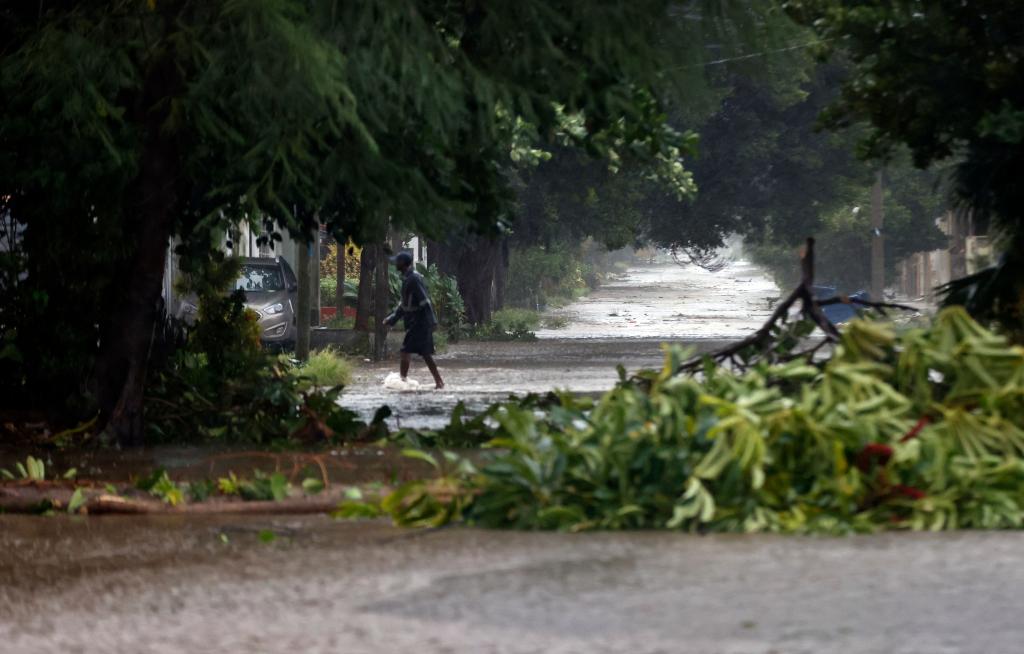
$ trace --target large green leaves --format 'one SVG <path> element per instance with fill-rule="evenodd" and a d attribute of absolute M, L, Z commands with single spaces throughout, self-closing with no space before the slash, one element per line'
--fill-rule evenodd
<path fill-rule="evenodd" d="M 537 529 L 652 528 L 723 531 L 849 532 L 888 527 L 921 529 L 966 527 L 1005 528 L 1020 526 L 1024 500 L 1024 351 L 975 324 L 960 308 L 942 312 L 931 328 L 897 335 L 883 325 L 858 321 L 848 327 L 833 358 L 817 366 L 799 362 L 776 366 L 758 366 L 740 375 L 710 367 L 702 380 L 674 375 L 680 354 L 667 350 L 665 369 L 622 382 L 590 408 L 564 396 L 558 404 L 542 408 L 530 403 L 495 406 L 488 414 L 497 424 L 496 452 L 469 473 L 444 478 L 444 496 L 459 499 L 458 512 L 444 502 L 430 504 L 423 485 L 416 486 L 417 499 L 398 498 L 386 505 L 400 523 L 417 523 L 425 506 L 432 516 L 459 516 L 481 525 Z M 406 507 L 416 507 L 417 517 L 407 517 Z"/>

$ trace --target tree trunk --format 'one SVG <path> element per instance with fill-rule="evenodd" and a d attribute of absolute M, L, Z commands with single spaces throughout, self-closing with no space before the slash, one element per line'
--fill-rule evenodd
<path fill-rule="evenodd" d="M 883 193 L 883 173 L 880 169 L 876 175 L 876 180 L 872 190 L 872 201 L 871 216 L 872 228 L 870 274 L 870 291 L 872 300 L 878 302 L 884 301 L 885 273 L 885 249 Z"/>
<path fill-rule="evenodd" d="M 451 256 L 452 246 L 448 244 L 437 241 L 429 241 L 427 245 L 428 256 L 431 264 L 437 267 L 439 272 L 447 276 L 456 276 L 456 269 L 455 262 Z"/>
<path fill-rule="evenodd" d="M 312 244 L 305 242 L 299 242 L 298 247 L 297 267 L 298 271 L 298 291 L 296 312 L 297 330 L 296 349 L 295 356 L 300 361 L 307 361 L 309 357 L 310 345 L 310 312 L 312 296 L 312 281 L 311 254 Z"/>
<path fill-rule="evenodd" d="M 376 261 L 374 245 L 364 245 L 361 251 L 360 264 L 360 277 L 358 287 L 357 310 L 354 329 L 358 331 L 371 332 L 370 326 L 373 294 L 373 275 Z"/>
<path fill-rule="evenodd" d="M 492 287 L 494 279 L 495 263 L 500 253 L 499 245 L 496 241 L 482 237 L 465 238 L 456 248 L 452 248 L 452 256 L 459 290 L 465 304 L 467 321 L 474 325 L 484 324 L 490 321 L 492 316 Z"/>
<path fill-rule="evenodd" d="M 505 300 L 507 287 L 510 256 L 508 237 L 502 239 L 499 248 L 499 256 L 496 258 L 494 266 L 494 300 L 493 309 L 497 311 L 505 307 Z"/>
<path fill-rule="evenodd" d="M 322 299 L 321 300 L 320 282 L 321 240 L 318 220 L 313 232 L 312 248 L 310 259 L 310 275 L 311 303 L 309 315 L 311 326 L 320 326 Z"/>
<path fill-rule="evenodd" d="M 388 262 L 383 245 L 378 245 L 374 247 L 376 255 L 374 294 L 374 360 L 383 360 L 386 355 L 386 343 L 387 329 L 383 323 L 389 312 L 390 299 Z"/>
<path fill-rule="evenodd" d="M 126 194 L 124 239 L 133 246 L 116 282 L 117 296 L 111 303 L 109 317 L 101 327 L 99 349 L 94 370 L 94 383 L 102 421 L 111 435 L 123 446 L 143 445 L 143 397 L 149 352 L 159 311 L 162 282 L 169 241 L 181 207 L 179 183 L 180 156 L 173 135 L 163 128 L 170 102 L 165 101 L 180 89 L 181 81 L 172 61 L 156 62 L 148 71 L 143 92 L 138 104 L 134 109 L 145 129 L 144 143 L 139 162 L 138 175 Z"/>
<path fill-rule="evenodd" d="M 396 230 L 392 229 L 390 239 L 390 247 L 393 255 L 398 254 L 404 248 L 404 237 L 397 232 Z"/>
<path fill-rule="evenodd" d="M 337 239 L 336 276 L 336 285 L 335 305 L 337 308 L 337 319 L 341 320 L 344 316 L 344 299 L 346 275 L 345 267 L 346 257 L 346 242 L 342 239 Z"/>

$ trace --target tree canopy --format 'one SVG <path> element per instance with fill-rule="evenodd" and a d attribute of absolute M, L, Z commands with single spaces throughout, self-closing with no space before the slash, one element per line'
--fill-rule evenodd
<path fill-rule="evenodd" d="M 129 443 L 141 435 L 141 390 L 158 307 L 164 252 L 172 234 L 180 239 L 186 262 L 204 257 L 214 236 L 233 221 L 246 220 L 305 236 L 317 219 L 357 241 L 382 237 L 389 221 L 431 235 L 468 222 L 485 232 L 498 229 L 507 216 L 512 196 L 505 173 L 516 120 L 527 119 L 544 139 L 570 115 L 578 121 L 568 141 L 600 156 L 619 148 L 638 148 L 651 158 L 679 147 L 681 135 L 667 128 L 655 89 L 669 63 L 670 2 L 655 0 L 580 3 L 531 0 L 516 3 L 436 2 L 319 3 L 302 0 L 218 1 L 172 0 L 108 0 L 91 2 L 6 6 L 0 31 L 0 145 L 0 192 L 22 236 L 4 281 L 3 326 L 25 358 L 52 364 L 20 367 L 4 378 L 15 394 L 57 404 L 91 395 L 118 437 Z"/>
<path fill-rule="evenodd" d="M 862 144 L 863 155 L 884 160 L 899 146 L 906 145 L 918 167 L 949 161 L 954 165 L 954 190 L 963 207 L 982 225 L 992 221 L 1006 238 L 1002 264 L 953 286 L 952 300 L 965 303 L 977 314 L 1002 320 L 1006 325 L 1019 325 L 1024 311 L 1024 188 L 1019 182 L 1024 171 L 1024 89 L 1019 82 L 1024 76 L 1024 4 L 994 0 L 963 2 L 956 0 L 860 0 L 851 3 L 834 0 L 789 0 L 785 8 L 799 22 L 813 28 L 822 40 L 822 55 L 837 53 L 850 61 L 854 69 L 840 96 L 825 116 L 826 125 L 839 128 L 859 120 L 869 124 Z"/>

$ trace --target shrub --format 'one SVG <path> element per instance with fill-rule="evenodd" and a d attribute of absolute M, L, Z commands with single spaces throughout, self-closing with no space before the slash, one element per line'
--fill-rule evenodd
<path fill-rule="evenodd" d="M 543 318 L 542 323 L 544 328 L 556 330 L 557 329 L 562 329 L 568 326 L 570 320 L 566 317 L 561 315 L 551 315 Z"/>
<path fill-rule="evenodd" d="M 334 306 L 337 286 L 337 278 L 333 277 L 321 277 L 319 281 L 321 297 L 321 304 L 325 306 Z M 346 277 L 345 284 L 345 292 L 344 299 L 347 306 L 354 306 L 357 300 L 358 294 L 358 280 Z"/>
<path fill-rule="evenodd" d="M 352 378 L 353 367 L 348 358 L 329 349 L 322 349 L 311 353 L 308 361 L 301 363 L 286 360 L 289 365 L 288 372 L 295 377 L 307 382 L 313 386 L 330 387 L 347 385 Z"/>
<path fill-rule="evenodd" d="M 346 246 L 345 269 L 346 282 L 350 279 L 357 283 L 360 275 L 360 266 L 361 248 L 350 241 Z M 327 247 L 327 254 L 321 258 L 320 262 L 319 275 L 321 279 L 331 278 L 336 279 L 337 258 L 338 246 L 337 241 L 330 243 Z"/>
<path fill-rule="evenodd" d="M 577 251 L 564 246 L 547 249 L 539 246 L 511 250 L 506 297 L 509 304 L 520 307 L 539 308 L 545 307 L 556 298 L 571 300 L 576 289 L 586 289 L 582 268 Z"/>
<path fill-rule="evenodd" d="M 353 414 L 337 405 L 340 388 L 324 390 L 315 387 L 346 382 L 351 369 L 346 360 L 330 353 L 317 353 L 306 374 L 296 373 L 287 361 L 271 357 L 261 348 L 255 316 L 244 308 L 243 297 L 236 293 L 225 295 L 223 291 L 237 275 L 237 260 L 214 259 L 184 279 L 182 291 L 197 294 L 199 305 L 198 319 L 187 335 L 184 347 L 168 355 L 162 365 L 154 369 L 146 389 L 145 418 L 150 437 L 157 442 L 183 442 L 209 440 L 264 443 L 289 439 L 300 432 L 318 434 L 318 438 L 347 438 L 357 435 L 364 427 Z"/>
<path fill-rule="evenodd" d="M 515 308 L 508 307 L 494 312 L 490 326 L 492 334 L 498 338 L 519 339 L 528 339 L 535 338 L 534 331 L 540 326 L 540 316 L 538 312 L 529 309 Z"/>
<path fill-rule="evenodd" d="M 490 432 L 489 453 L 470 461 L 450 455 L 437 462 L 442 479 L 405 484 L 381 504 L 399 524 L 437 524 L 460 518 L 482 526 L 566 530 L 660 528 L 699 531 L 837 533 L 891 529 L 1021 528 L 1024 524 L 1024 349 L 982 328 L 960 308 L 945 309 L 928 328 L 896 333 L 891 327 L 859 319 L 848 324 L 831 359 L 812 362 L 802 359 L 775 365 L 760 363 L 738 374 L 708 364 L 701 379 L 675 373 L 684 357 L 676 347 L 667 349 L 664 369 L 626 378 L 595 402 L 569 395 L 537 397 L 494 406 L 471 424 L 461 420 L 437 434 L 410 434 L 410 438 L 426 444 Z"/>
<path fill-rule="evenodd" d="M 248 376 L 263 363 L 263 358 L 257 314 L 245 307 L 245 294 L 241 289 L 228 293 L 239 273 L 240 263 L 238 259 L 225 257 L 218 253 L 201 263 L 195 270 L 187 271 L 178 284 L 178 291 L 183 296 L 193 295 L 197 298 L 198 314 L 195 324 L 187 332 L 186 351 L 202 357 L 211 376 L 223 378 Z"/>
<path fill-rule="evenodd" d="M 540 324 L 540 313 L 529 309 L 508 307 L 492 313 L 492 321 L 487 324 L 464 328 L 463 335 L 473 339 L 486 340 L 532 340 L 536 338 L 534 331 Z"/>
<path fill-rule="evenodd" d="M 354 328 L 355 317 L 350 316 L 343 316 L 335 315 L 326 323 L 325 327 L 332 329 L 341 329 L 350 330 Z"/>

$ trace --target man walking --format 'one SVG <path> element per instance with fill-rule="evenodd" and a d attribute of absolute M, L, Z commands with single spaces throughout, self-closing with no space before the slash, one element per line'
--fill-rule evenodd
<path fill-rule="evenodd" d="M 434 351 L 433 332 L 437 325 L 436 317 L 422 276 L 413 270 L 413 259 L 409 253 L 401 252 L 393 258 L 396 268 L 403 277 L 400 304 L 383 322 L 388 326 L 393 326 L 402 318 L 406 332 L 401 350 L 400 371 L 401 379 L 405 382 L 409 370 L 412 354 L 418 354 L 423 358 L 434 379 L 437 390 L 445 387 L 433 357 Z"/>

